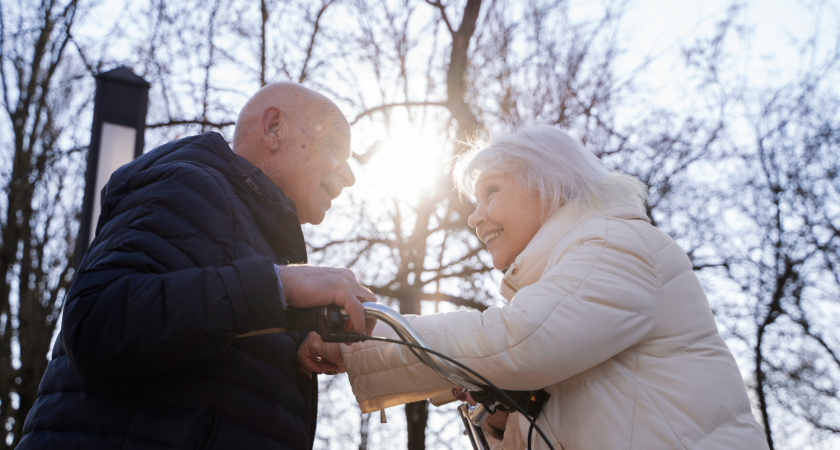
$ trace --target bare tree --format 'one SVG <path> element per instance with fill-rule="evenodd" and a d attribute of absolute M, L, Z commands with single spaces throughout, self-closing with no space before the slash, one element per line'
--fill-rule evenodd
<path fill-rule="evenodd" d="M 0 179 L 7 198 L 1 199 L 0 227 L 3 231 L 0 246 L 0 340 L 0 416 L 4 426 L 3 445 L 12 449 L 17 444 L 26 414 L 36 398 L 37 388 L 47 363 L 46 357 L 61 308 L 63 294 L 73 274 L 73 254 L 79 204 L 72 192 L 78 185 L 80 164 L 84 150 L 73 122 L 93 96 L 75 96 L 77 89 L 90 91 L 92 78 L 86 80 L 84 67 L 67 60 L 68 46 L 77 11 L 77 1 L 42 0 L 33 6 L 4 1 L 0 6 L 0 78 L 2 82 L 3 134 L 10 137 L 0 150 L 2 159 L 11 163 L 3 164 Z"/>
<path fill-rule="evenodd" d="M 720 139 L 710 142 L 708 153 L 718 158 L 701 157 L 696 165 L 706 165 L 705 170 L 694 174 L 694 188 L 703 194 L 677 198 L 694 200 L 694 206 L 684 205 L 678 215 L 684 218 L 681 237 L 692 240 L 694 264 L 715 288 L 710 292 L 716 311 L 743 368 L 751 371 L 748 383 L 754 395 L 756 409 L 771 448 L 832 445 L 840 435 L 838 391 L 840 384 L 840 338 L 835 323 L 840 304 L 840 279 L 837 266 L 840 186 L 838 181 L 840 130 L 836 85 L 840 63 L 840 47 L 823 48 L 813 36 L 803 43 L 797 73 L 781 82 L 768 82 L 749 77 L 733 77 L 727 45 L 739 37 L 740 7 L 735 6 L 717 28 L 715 35 L 689 48 L 686 54 L 690 66 L 698 70 L 704 92 L 714 92 L 712 106 L 723 112 L 713 128 Z M 835 12 L 813 3 L 816 24 L 820 15 Z"/>
<path fill-rule="evenodd" d="M 836 416 L 840 383 L 840 337 L 830 316 L 838 311 L 840 287 L 836 262 L 838 253 L 840 219 L 837 215 L 839 187 L 837 181 L 840 120 L 836 108 L 840 99 L 826 87 L 812 85 L 806 81 L 795 87 L 773 93 L 752 119 L 753 144 L 744 156 L 745 166 L 755 167 L 748 179 L 740 179 L 739 197 L 732 199 L 737 212 L 755 233 L 753 239 L 745 239 L 739 253 L 726 256 L 727 275 L 738 284 L 746 299 L 748 309 L 739 328 L 752 324 L 740 334 L 752 346 L 754 387 L 768 440 L 773 449 L 779 435 L 787 442 L 798 433 L 793 424 L 804 422 L 822 432 L 840 434 L 840 422 Z"/>

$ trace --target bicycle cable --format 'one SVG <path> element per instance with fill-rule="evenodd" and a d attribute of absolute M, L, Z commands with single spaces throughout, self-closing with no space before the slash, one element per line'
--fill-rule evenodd
<path fill-rule="evenodd" d="M 444 354 L 423 346 L 399 340 L 372 336 L 359 335 L 360 340 L 372 340 L 398 344 L 407 346 L 413 350 L 417 349 L 434 355 L 444 359 L 454 364 L 480 380 L 484 383 L 499 396 L 511 404 L 521 414 L 529 421 L 530 425 L 528 440 L 528 450 L 531 450 L 531 441 L 530 430 L 535 428 L 550 450 L 555 450 L 542 430 L 524 409 L 506 393 L 486 378 L 467 366 Z"/>

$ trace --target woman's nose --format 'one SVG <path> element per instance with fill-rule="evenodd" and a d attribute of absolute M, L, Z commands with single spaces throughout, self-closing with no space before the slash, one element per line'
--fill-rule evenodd
<path fill-rule="evenodd" d="M 469 216 L 468 221 L 468 225 L 473 228 L 477 228 L 482 223 L 484 219 L 484 214 L 482 205 L 478 205 L 475 211 Z"/>

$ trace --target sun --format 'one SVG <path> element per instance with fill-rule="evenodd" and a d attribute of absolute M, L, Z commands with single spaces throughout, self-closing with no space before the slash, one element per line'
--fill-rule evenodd
<path fill-rule="evenodd" d="M 444 171 L 447 163 L 444 158 L 446 146 L 444 136 L 423 127 L 405 124 L 391 129 L 385 138 L 377 141 L 375 154 L 364 166 L 364 172 L 376 195 L 385 198 L 393 198 L 414 204 L 423 194 L 429 190 Z"/>

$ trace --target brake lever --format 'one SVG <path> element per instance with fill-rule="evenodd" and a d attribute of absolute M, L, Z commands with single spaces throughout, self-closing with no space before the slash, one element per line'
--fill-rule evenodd
<path fill-rule="evenodd" d="M 537 417 L 548 400 L 550 395 L 543 389 L 532 391 L 511 391 L 505 390 L 504 392 L 533 418 Z M 498 410 L 508 412 L 516 411 L 515 406 L 508 404 L 492 390 L 486 389 L 479 391 L 471 391 L 470 394 L 475 401 L 481 404 L 492 414 Z"/>
<path fill-rule="evenodd" d="M 340 307 L 333 305 L 318 308 L 317 327 L 316 331 L 324 342 L 350 343 L 364 341 L 367 336 L 352 332 L 351 333 L 352 325 L 346 312 Z"/>

